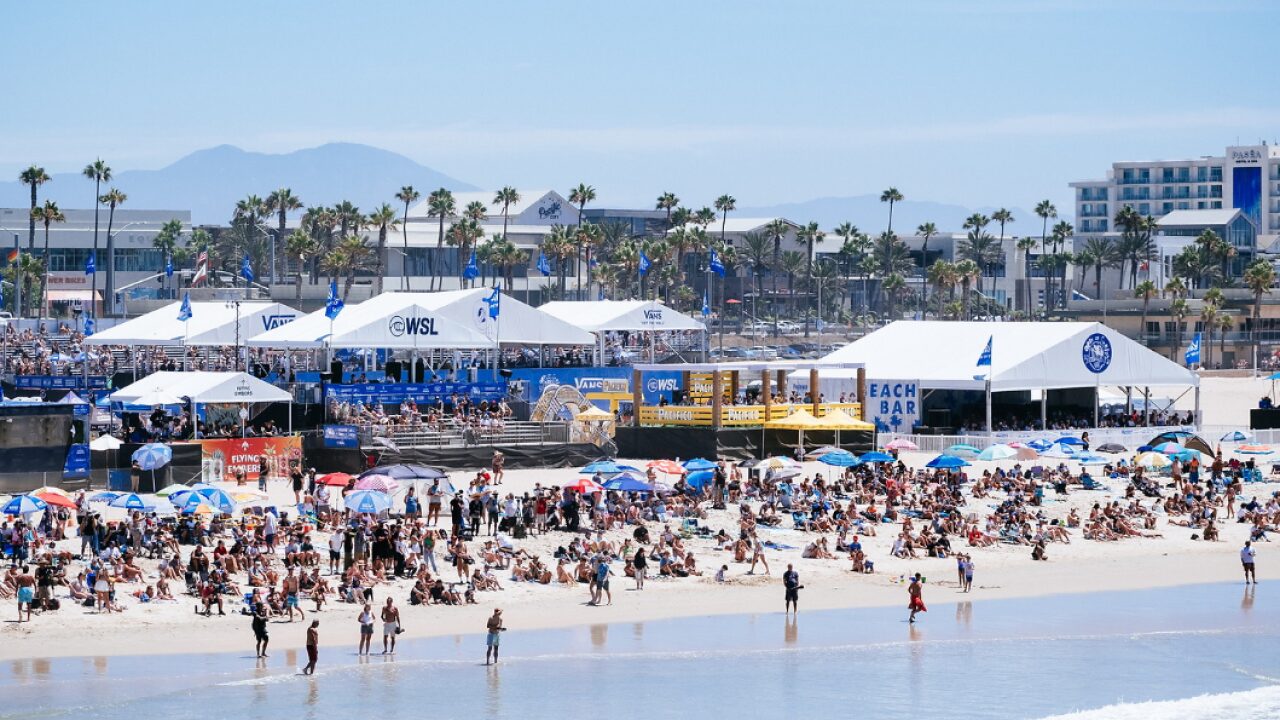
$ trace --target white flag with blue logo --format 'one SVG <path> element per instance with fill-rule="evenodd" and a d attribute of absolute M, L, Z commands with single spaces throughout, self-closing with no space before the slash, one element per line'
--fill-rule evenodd
<path fill-rule="evenodd" d="M 490 318 L 497 319 L 500 313 L 500 301 L 501 295 L 499 287 L 494 287 L 490 295 L 484 300 L 488 306 L 488 313 Z"/>
<path fill-rule="evenodd" d="M 183 298 L 181 302 L 179 313 L 177 319 L 181 321 L 189 321 L 192 316 L 192 310 L 190 300 L 189 293 L 184 292 Z"/>
<path fill-rule="evenodd" d="M 253 282 L 255 279 L 255 275 L 253 271 L 251 261 L 249 256 L 247 253 L 243 258 L 241 268 L 241 276 L 248 282 Z"/>
<path fill-rule="evenodd" d="M 166 256 L 166 263 L 164 271 L 167 277 L 172 277 L 174 271 L 171 256 Z"/>
<path fill-rule="evenodd" d="M 336 281 L 331 281 L 325 307 L 325 314 L 328 319 L 334 320 L 344 308 L 344 302 L 338 293 L 337 285 Z"/>
<path fill-rule="evenodd" d="M 85 313 L 83 321 L 83 333 L 85 337 L 92 336 L 96 330 L 96 323 L 93 317 Z"/>
<path fill-rule="evenodd" d="M 726 269 L 715 250 L 711 250 L 709 257 L 709 269 L 722 278 L 726 275 Z"/>
<path fill-rule="evenodd" d="M 548 259 L 544 253 L 540 251 L 536 268 L 545 276 L 550 276 L 552 269 Z"/>
<path fill-rule="evenodd" d="M 649 270 L 652 263 L 643 250 L 640 253 L 638 269 L 641 275 L 645 275 Z"/>
<path fill-rule="evenodd" d="M 987 380 L 990 373 L 992 362 L 992 356 L 993 336 L 990 336 L 984 349 L 977 360 L 976 367 L 981 370 L 985 369 L 985 371 L 974 375 L 974 380 Z"/>
<path fill-rule="evenodd" d="M 94 275 L 96 272 L 96 265 L 94 253 L 90 253 L 86 261 L 84 274 L 89 275 Z"/>
<path fill-rule="evenodd" d="M 1200 364 L 1201 333 L 1196 333 L 1191 343 L 1185 352 L 1184 359 L 1187 365 Z"/>
<path fill-rule="evenodd" d="M 711 313 L 709 302 L 709 295 L 708 290 L 704 289 L 703 305 L 701 310 L 703 317 L 708 317 Z"/>
<path fill-rule="evenodd" d="M 473 248 L 463 274 L 464 278 L 468 280 L 473 280 L 479 277 L 478 265 L 475 251 Z"/>

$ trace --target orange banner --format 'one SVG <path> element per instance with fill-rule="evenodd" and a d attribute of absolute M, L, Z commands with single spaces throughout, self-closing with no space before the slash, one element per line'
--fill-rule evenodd
<path fill-rule="evenodd" d="M 234 439 L 206 439 L 198 441 L 202 447 L 202 461 L 212 469 L 214 476 L 227 481 L 234 481 L 237 470 L 243 472 L 246 480 L 257 481 L 259 472 L 259 459 L 265 456 L 271 478 L 283 478 L 288 476 L 291 462 L 297 460 L 300 464 L 302 457 L 301 437 L 273 437 Z"/>

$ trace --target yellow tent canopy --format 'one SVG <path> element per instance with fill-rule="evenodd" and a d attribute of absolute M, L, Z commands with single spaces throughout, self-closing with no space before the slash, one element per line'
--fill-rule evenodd
<path fill-rule="evenodd" d="M 815 417 L 806 409 L 799 409 L 784 418 L 767 422 L 765 427 L 772 429 L 807 430 L 813 430 L 834 429 L 823 424 L 822 420 Z"/>
<path fill-rule="evenodd" d="M 852 417 L 841 408 L 837 408 L 818 419 L 823 429 L 846 430 L 875 430 L 875 425 Z"/>

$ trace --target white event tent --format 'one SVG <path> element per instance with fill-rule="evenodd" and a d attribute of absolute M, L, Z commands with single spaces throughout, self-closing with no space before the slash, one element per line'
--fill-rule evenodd
<path fill-rule="evenodd" d="M 85 342 L 92 345 L 166 345 L 211 346 L 233 345 L 267 329 L 289 323 L 298 318 L 300 313 L 289 306 L 273 302 L 191 302 L 191 319 L 185 322 L 178 319 L 181 303 L 175 302 L 92 335 Z"/>
<path fill-rule="evenodd" d="M 590 345 L 595 341 L 591 334 L 506 295 L 500 295 L 498 318 L 490 317 L 488 299 L 492 292 L 488 288 L 429 293 L 386 292 L 359 304 L 347 307 L 331 322 L 321 309 L 292 323 L 252 336 L 249 346 L 277 348 L 304 348 L 485 349 L 500 344 L 551 345 Z"/>
<path fill-rule="evenodd" d="M 988 425 L 992 392 L 1077 388 L 1179 386 L 1196 389 L 1196 416 L 1199 416 L 1199 375 L 1114 330 L 1096 322 L 994 322 L 898 321 L 875 331 L 827 355 L 823 361 L 864 363 L 869 380 L 908 380 L 918 382 L 921 389 L 980 391 L 987 394 Z M 830 385 L 823 381 L 822 393 L 839 392 L 852 377 L 850 371 L 822 370 L 819 381 L 836 380 Z M 977 365 L 989 341 L 991 345 L 990 367 Z M 807 379 L 797 374 L 794 381 L 807 384 Z"/>
<path fill-rule="evenodd" d="M 697 330 L 705 334 L 706 330 L 704 323 L 656 301 L 638 300 L 600 300 L 596 301 L 555 301 L 543 304 L 538 309 L 550 315 L 596 335 L 600 362 L 604 363 L 604 333 L 609 332 L 623 331 L 634 332 L 655 332 Z"/>
<path fill-rule="evenodd" d="M 109 400 L 128 406 L 173 405 L 189 401 L 194 417 L 196 404 L 244 404 L 278 402 L 290 402 L 294 399 L 290 393 L 243 372 L 192 371 L 188 372 L 161 371 L 152 374 L 112 393 Z M 292 432 L 292 412 L 289 412 L 289 428 Z"/>

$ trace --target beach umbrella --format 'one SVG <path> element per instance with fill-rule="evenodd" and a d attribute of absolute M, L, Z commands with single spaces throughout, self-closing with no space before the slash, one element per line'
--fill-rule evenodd
<path fill-rule="evenodd" d="M 179 510 L 183 515 L 212 515 L 217 513 L 217 510 L 207 503 L 202 501 L 193 501 L 182 506 Z"/>
<path fill-rule="evenodd" d="M 824 446 L 810 451 L 806 454 L 806 458 L 816 459 L 825 454 L 837 451 L 841 451 L 843 449 L 832 446 Z"/>
<path fill-rule="evenodd" d="M 1184 446 L 1210 454 L 1213 454 L 1213 449 L 1207 441 L 1191 432 L 1184 430 L 1173 430 L 1164 432 L 1152 438 L 1148 444 L 1155 446 L 1165 442 L 1176 442 Z"/>
<path fill-rule="evenodd" d="M 1054 441 L 1055 443 L 1063 445 L 1074 446 L 1082 446 L 1085 444 L 1082 439 L 1072 436 L 1063 436 Z"/>
<path fill-rule="evenodd" d="M 1072 459 L 1084 465 L 1091 465 L 1104 464 L 1110 461 L 1104 456 L 1093 453 L 1079 453 Z"/>
<path fill-rule="evenodd" d="M 43 486 L 29 492 L 28 494 L 35 495 L 42 495 L 49 494 L 61 496 L 65 498 L 71 497 L 69 493 L 64 489 L 52 486 Z"/>
<path fill-rule="evenodd" d="M 738 465 L 742 468 L 754 468 L 762 462 L 758 459 L 754 458 L 751 458 L 746 460 L 741 461 Z"/>
<path fill-rule="evenodd" d="M 1145 452 L 1136 456 L 1134 462 L 1138 465 L 1149 468 L 1156 469 L 1168 467 L 1172 465 L 1172 461 L 1164 454 L 1156 452 Z"/>
<path fill-rule="evenodd" d="M 437 469 L 418 464 L 395 464 L 391 465 L 375 467 L 360 474 L 361 478 L 371 475 L 385 475 L 397 480 L 433 480 L 447 477 L 447 474 Z"/>
<path fill-rule="evenodd" d="M 220 488 L 204 488 L 196 491 L 199 495 L 203 497 L 205 502 L 221 512 L 227 514 L 231 514 L 236 508 L 237 502 L 230 494 Z"/>
<path fill-rule="evenodd" d="M 772 470 L 791 469 L 796 467 L 796 463 L 789 458 L 781 456 L 774 456 L 765 459 L 761 462 L 761 466 Z"/>
<path fill-rule="evenodd" d="M 106 491 L 102 491 L 88 498 L 90 502 L 103 502 L 108 503 L 121 495 L 121 493 Z"/>
<path fill-rule="evenodd" d="M 862 455 L 858 458 L 861 463 L 868 463 L 873 464 L 877 463 L 894 462 L 895 460 L 892 455 L 877 451 L 871 451 Z"/>
<path fill-rule="evenodd" d="M 1235 449 L 1235 452 L 1241 454 L 1250 454 L 1263 455 L 1270 454 L 1274 451 L 1269 447 L 1265 445 L 1241 445 Z"/>
<path fill-rule="evenodd" d="M 236 504 L 229 495 L 222 491 L 207 495 L 201 492 L 191 492 L 178 499 L 171 495 L 169 499 L 183 514 L 201 513 L 200 509 L 203 505 L 214 511 L 229 515 L 235 510 Z"/>
<path fill-rule="evenodd" d="M 215 486 L 205 483 L 196 483 L 190 486 L 182 485 L 172 485 L 167 487 L 156 493 L 158 496 L 167 498 L 176 505 L 181 505 L 186 502 L 191 494 L 202 494 L 219 489 Z"/>
<path fill-rule="evenodd" d="M 1122 445 L 1117 443 L 1107 443 L 1100 446 L 1096 449 L 1100 452 L 1113 454 L 1126 452 L 1126 448 Z"/>
<path fill-rule="evenodd" d="M 346 486 L 354 476 L 347 473 L 339 472 L 332 472 L 317 477 L 316 483 L 331 486 Z"/>
<path fill-rule="evenodd" d="M 1178 443 L 1172 442 L 1164 442 L 1153 447 L 1152 449 L 1157 452 L 1168 454 L 1176 454 L 1184 451 L 1186 448 Z"/>
<path fill-rule="evenodd" d="M 9 500 L 0 510 L 0 514 L 9 515 L 23 515 L 36 512 L 43 510 L 47 507 L 47 503 L 40 498 L 27 495 L 18 495 Z"/>
<path fill-rule="evenodd" d="M 666 474 L 680 475 L 686 472 L 684 467 L 672 460 L 657 460 L 647 463 L 647 467 Z"/>
<path fill-rule="evenodd" d="M 919 449 L 915 443 L 905 439 L 899 438 L 887 443 L 884 447 L 889 450 L 905 451 L 915 451 Z"/>
<path fill-rule="evenodd" d="M 581 494 L 590 494 L 603 491 L 603 486 L 588 478 L 582 478 L 565 487 Z"/>
<path fill-rule="evenodd" d="M 134 493 L 127 493 L 118 496 L 107 504 L 111 507 L 129 510 L 147 510 L 148 504 L 140 496 Z"/>
<path fill-rule="evenodd" d="M 694 458 L 683 463 L 684 469 L 691 471 L 713 469 L 717 467 L 717 463 L 713 461 L 701 458 Z"/>
<path fill-rule="evenodd" d="M 1050 441 L 1042 439 L 1034 439 L 1027 443 L 1027 446 L 1039 452 L 1044 452 L 1052 447 L 1054 443 Z"/>
<path fill-rule="evenodd" d="M 604 488 L 611 491 L 630 492 L 652 492 L 654 487 L 640 478 L 629 473 L 623 473 L 610 479 L 604 484 Z"/>
<path fill-rule="evenodd" d="M 942 454 L 929 461 L 926 466 L 930 468 L 941 469 L 954 469 L 970 465 L 970 463 L 962 458 L 952 455 Z"/>
<path fill-rule="evenodd" d="M 229 493 L 231 498 L 238 504 L 251 504 L 257 501 L 266 499 L 264 494 L 255 491 L 245 490 L 233 491 Z"/>
<path fill-rule="evenodd" d="M 622 472 L 622 468 L 612 460 L 598 460 L 583 467 L 579 472 L 585 474 L 593 474 L 598 472 L 602 474 L 615 474 Z"/>
<path fill-rule="evenodd" d="M 687 484 L 696 489 L 700 490 L 714 479 L 714 471 L 707 469 L 690 472 L 685 479 Z"/>
<path fill-rule="evenodd" d="M 634 473 L 638 475 L 643 475 L 645 471 L 640 468 L 634 466 L 628 465 L 624 465 L 618 464 L 620 471 Z"/>
<path fill-rule="evenodd" d="M 346 508 L 354 512 L 368 514 L 377 514 L 390 509 L 392 504 L 390 496 L 385 493 L 373 491 L 356 491 L 346 496 L 344 503 Z"/>
<path fill-rule="evenodd" d="M 131 455 L 132 459 L 138 462 L 142 470 L 154 470 L 162 467 L 172 460 L 172 450 L 169 446 L 157 443 L 151 443 L 142 446 Z"/>
<path fill-rule="evenodd" d="M 993 461 L 1010 459 L 1018 456 L 1020 450 L 1009 445 L 1001 444 L 997 444 L 988 447 L 978 454 L 977 459 L 985 461 Z M 1023 448 L 1023 450 L 1031 450 L 1028 448 Z"/>
<path fill-rule="evenodd" d="M 356 490 L 366 490 L 382 492 L 388 494 L 394 494 L 399 490 L 400 484 L 394 479 L 388 476 L 382 475 L 368 475 L 361 478 L 356 484 Z"/>
<path fill-rule="evenodd" d="M 70 498 L 65 495 L 54 493 L 42 493 L 34 492 L 29 494 L 35 497 L 37 497 L 47 503 L 47 504 L 66 508 L 77 508 L 76 503 Z"/>
<path fill-rule="evenodd" d="M 837 467 L 851 467 L 859 464 L 859 459 L 849 452 L 842 450 L 837 451 L 824 454 L 817 460 L 824 464 Z"/>
<path fill-rule="evenodd" d="M 1041 452 L 1041 456 L 1051 458 L 1072 458 L 1076 453 L 1074 449 L 1070 446 L 1061 444 L 1054 444 L 1047 449 Z"/>
<path fill-rule="evenodd" d="M 977 447 L 967 444 L 953 444 L 946 449 L 946 454 L 957 455 L 966 455 L 968 454 L 977 455 L 981 452 Z"/>
<path fill-rule="evenodd" d="M 1243 430 L 1233 430 L 1223 435 L 1220 439 L 1220 441 L 1227 442 L 1245 442 L 1252 439 L 1252 434 Z"/>
<path fill-rule="evenodd" d="M 112 435 L 102 435 L 92 440 L 89 444 L 91 450 L 104 451 L 118 450 L 124 443 L 120 440 Z"/>

